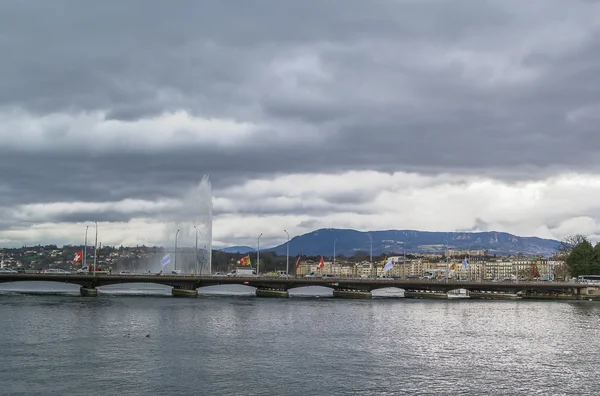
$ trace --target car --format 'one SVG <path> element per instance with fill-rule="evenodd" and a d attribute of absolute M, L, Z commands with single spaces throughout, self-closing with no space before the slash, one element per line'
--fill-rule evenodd
<path fill-rule="evenodd" d="M 71 274 L 70 272 L 62 269 L 54 268 L 50 268 L 52 269 L 46 269 L 42 272 L 45 274 L 51 274 L 64 275 Z"/>
<path fill-rule="evenodd" d="M 0 268 L 0 273 L 8 273 L 15 274 L 19 272 L 12 269 L 6 268 Z"/>
<path fill-rule="evenodd" d="M 227 277 L 227 275 L 220 272 L 217 272 L 212 275 L 214 277 Z"/>
<path fill-rule="evenodd" d="M 317 274 L 314 272 L 312 272 L 304 276 L 306 278 L 313 278 L 317 277 Z"/>
<path fill-rule="evenodd" d="M 123 270 L 119 272 L 119 275 L 131 275 L 132 273 L 132 272 L 127 270 Z"/>
<path fill-rule="evenodd" d="M 89 270 L 86 268 L 81 268 L 76 271 L 77 274 L 85 274 L 89 273 Z"/>

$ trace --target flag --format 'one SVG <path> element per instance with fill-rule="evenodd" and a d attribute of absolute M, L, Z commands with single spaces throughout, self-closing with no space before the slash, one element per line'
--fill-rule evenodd
<path fill-rule="evenodd" d="M 392 269 L 393 269 L 393 264 L 391 259 L 388 259 L 388 260 L 385 265 L 383 269 L 384 272 L 386 272 Z"/>
<path fill-rule="evenodd" d="M 467 258 L 466 255 L 463 261 L 463 269 L 467 269 L 468 265 L 468 264 Z"/>
<path fill-rule="evenodd" d="M 82 261 L 83 255 L 83 251 L 80 251 L 76 253 L 73 259 L 72 263 L 75 264 Z"/>
<path fill-rule="evenodd" d="M 168 254 L 162 258 L 161 263 L 162 267 L 164 267 L 170 264 L 170 255 Z"/>
<path fill-rule="evenodd" d="M 241 258 L 239 262 L 242 266 L 251 266 L 251 260 L 249 255 L 246 256 Z"/>
<path fill-rule="evenodd" d="M 535 261 L 532 267 L 531 277 L 533 277 L 531 278 L 535 277 L 536 272 L 537 268 L 537 264 Z"/>
<path fill-rule="evenodd" d="M 297 260 L 296 263 L 296 269 L 298 269 L 300 264 L 300 262 L 302 255 L 299 255 Z"/>
<path fill-rule="evenodd" d="M 321 255 L 318 266 L 317 265 L 317 269 L 320 269 L 324 268 L 324 261 L 322 256 Z"/>

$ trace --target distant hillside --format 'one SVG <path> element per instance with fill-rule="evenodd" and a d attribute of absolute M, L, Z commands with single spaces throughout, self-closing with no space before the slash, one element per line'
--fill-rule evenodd
<path fill-rule="evenodd" d="M 251 247 L 247 246 L 233 246 L 229 247 L 226 247 L 218 249 L 219 250 L 226 253 L 238 253 L 243 254 L 256 251 L 255 250 L 255 249 Z"/>
<path fill-rule="evenodd" d="M 353 256 L 357 251 L 370 252 L 370 240 L 368 234 L 373 238 L 373 255 L 391 253 L 402 254 L 404 241 L 406 253 L 442 253 L 446 248 L 446 244 L 451 249 L 458 250 L 477 249 L 488 250 L 488 254 L 511 255 L 517 253 L 528 255 L 540 254 L 547 256 L 553 254 L 560 242 L 555 240 L 532 237 L 521 237 L 502 232 L 456 232 L 450 233 L 407 230 L 394 230 L 363 232 L 347 229 L 320 229 L 303 235 L 294 237 L 290 241 L 290 255 L 315 255 L 332 256 L 334 243 L 337 237 L 336 248 L 336 255 Z M 272 248 L 265 248 L 265 250 L 274 251 L 278 254 L 285 255 L 287 246 L 283 244 Z"/>

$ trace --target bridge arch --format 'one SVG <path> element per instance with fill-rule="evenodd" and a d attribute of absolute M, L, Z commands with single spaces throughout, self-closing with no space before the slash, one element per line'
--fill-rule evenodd
<path fill-rule="evenodd" d="M 74 293 L 79 294 L 80 288 L 79 284 L 70 282 L 46 280 L 15 280 L 13 281 L 0 283 L 0 293 L 5 292 L 27 293 L 68 294 Z"/>
<path fill-rule="evenodd" d="M 330 286 L 325 286 L 319 285 L 317 286 L 299 286 L 288 289 L 289 295 L 291 297 L 333 297 L 334 287 Z"/>
<path fill-rule="evenodd" d="M 199 295 L 207 295 L 240 296 L 254 296 L 256 293 L 257 287 L 249 285 L 229 284 L 221 284 L 223 285 L 218 285 L 200 286 L 197 290 Z"/>
<path fill-rule="evenodd" d="M 372 297 L 377 298 L 382 298 L 391 297 L 389 298 L 398 297 L 404 297 L 405 290 L 402 288 L 386 286 L 382 286 L 384 287 L 379 287 L 374 289 L 371 291 L 372 295 Z"/>

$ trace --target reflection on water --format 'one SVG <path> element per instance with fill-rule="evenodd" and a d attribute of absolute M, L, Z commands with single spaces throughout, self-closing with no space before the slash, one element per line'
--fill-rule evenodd
<path fill-rule="evenodd" d="M 2 396 L 25 395 L 395 395 L 495 395 L 518 394 L 547 395 L 594 395 L 598 393 L 597 376 L 600 365 L 600 304 L 591 302 L 545 302 L 515 301 L 379 299 L 369 300 L 299 299 L 261 299 L 239 295 L 235 297 L 208 296 L 196 299 L 102 296 L 91 298 L 76 296 L 2 295 L 0 301 L 0 380 Z"/>
<path fill-rule="evenodd" d="M 118 296 L 119 289 L 113 286 L 100 297 L 20 295 L 0 295 L 0 380 L 2 396 L 23 395 L 282 395 L 490 395 L 523 394 L 554 395 L 598 395 L 597 375 L 600 364 L 600 304 L 593 302 L 558 302 L 400 299 L 346 300 L 323 298 L 261 299 L 248 296 L 251 290 L 243 287 L 226 287 L 235 297 L 208 295 L 195 299 L 181 299 L 146 296 L 142 298 Z M 124 290 L 169 295 L 169 288 L 139 284 Z M 39 289 L 78 292 L 78 286 L 58 284 L 44 285 L 36 284 Z M 331 293 L 321 289 L 298 291 L 306 293 Z"/>

